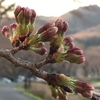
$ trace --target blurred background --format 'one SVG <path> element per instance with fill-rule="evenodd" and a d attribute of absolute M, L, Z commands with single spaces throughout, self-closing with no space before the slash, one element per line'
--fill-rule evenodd
<path fill-rule="evenodd" d="M 83 49 L 86 60 L 85 62 L 79 65 L 75 64 L 62 63 L 60 64 L 57 63 L 52 65 L 50 64 L 47 65 L 42 68 L 44 70 L 50 72 L 60 73 L 64 73 L 65 75 L 69 76 L 85 81 L 89 81 L 93 83 L 93 84 L 96 88 L 100 86 L 100 82 L 99 84 L 100 78 L 100 1 L 98 0 L 0 0 L 0 30 L 4 25 L 8 25 L 14 22 L 15 22 L 14 17 L 13 11 L 16 6 L 18 5 L 26 7 L 28 7 L 35 10 L 37 14 L 36 20 L 35 23 L 35 31 L 39 28 L 45 23 L 49 21 L 50 22 L 54 22 L 57 18 L 61 18 L 69 23 L 69 27 L 66 33 L 67 36 L 72 36 L 76 39 L 74 41 L 77 46 Z M 38 78 L 34 76 L 27 70 L 26 69 L 13 67 L 13 64 L 12 64 L 4 58 L 0 57 L 0 82 L 13 83 L 11 82 L 20 83 L 24 83 L 23 86 L 34 94 L 37 95 L 45 100 L 50 100 L 54 99 L 50 96 L 50 92 L 47 86 L 43 80 Z M 20 57 L 26 60 L 34 62 L 38 62 L 44 59 L 47 56 L 41 56 L 34 53 L 30 51 L 21 51 L 16 54 L 17 57 Z M 0 48 L 12 48 L 12 47 L 8 39 L 6 38 L 1 34 L 0 35 Z M 75 100 L 82 99 L 84 99 L 79 96 L 78 98 L 75 94 Z M 70 99 L 71 100 L 72 96 Z"/>

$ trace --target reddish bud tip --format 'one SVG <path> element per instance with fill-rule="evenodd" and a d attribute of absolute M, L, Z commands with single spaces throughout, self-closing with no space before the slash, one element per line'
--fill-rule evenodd
<path fill-rule="evenodd" d="M 17 16 L 21 10 L 21 6 L 17 6 L 14 11 L 15 17 L 17 17 Z"/>
<path fill-rule="evenodd" d="M 56 36 L 55 36 L 58 29 L 57 27 L 52 27 L 48 29 L 47 30 L 40 34 L 40 36 L 43 42 L 48 41 L 50 41 L 56 38 Z"/>
<path fill-rule="evenodd" d="M 22 23 L 21 24 L 23 23 L 24 15 L 24 8 L 22 8 L 17 17 L 18 23 Z"/>
<path fill-rule="evenodd" d="M 84 56 L 80 56 L 78 60 L 75 62 L 78 64 L 85 62 L 85 60 L 86 60 Z"/>
<path fill-rule="evenodd" d="M 63 32 L 65 32 L 68 28 L 68 23 L 64 21 L 61 19 L 57 19 L 55 23 L 55 26 L 58 27 L 58 31 Z"/>
<path fill-rule="evenodd" d="M 12 31 L 16 30 L 17 26 L 17 24 L 16 23 L 12 23 L 10 26 L 10 28 Z"/>
<path fill-rule="evenodd" d="M 83 82 L 78 80 L 74 83 L 76 83 L 76 85 L 81 87 L 85 90 L 94 90 L 95 88 L 88 82 Z"/>
<path fill-rule="evenodd" d="M 38 30 L 37 34 L 40 34 L 48 29 L 48 28 L 55 27 L 55 23 L 51 23 L 49 22 L 47 23 L 46 23 L 42 26 L 44 27 L 42 27 Z"/>
<path fill-rule="evenodd" d="M 47 52 L 47 49 L 44 47 L 43 47 L 39 50 L 38 54 L 43 55 Z"/>
<path fill-rule="evenodd" d="M 32 9 L 31 8 L 31 13 L 32 15 L 30 20 L 31 22 L 31 24 L 33 24 L 35 20 L 36 14 L 36 12 Z"/>
<path fill-rule="evenodd" d="M 72 42 L 71 41 L 68 45 L 68 50 L 70 50 L 74 48 L 75 46 L 76 45 Z"/>
<path fill-rule="evenodd" d="M 66 45 L 74 40 L 74 38 L 69 36 L 67 36 L 63 39 L 63 43 Z"/>
<path fill-rule="evenodd" d="M 25 23 L 26 25 L 29 24 L 31 16 L 32 16 L 32 12 L 31 11 L 27 6 L 25 9 L 24 7 L 24 13 Z"/>
<path fill-rule="evenodd" d="M 1 31 L 2 34 L 6 36 L 8 36 L 9 32 L 9 30 L 8 26 L 3 26 L 2 30 Z"/>
<path fill-rule="evenodd" d="M 67 53 L 73 53 L 78 55 L 82 55 L 83 54 L 83 50 L 79 49 L 81 48 L 75 47 L 71 49 L 69 49 Z"/>

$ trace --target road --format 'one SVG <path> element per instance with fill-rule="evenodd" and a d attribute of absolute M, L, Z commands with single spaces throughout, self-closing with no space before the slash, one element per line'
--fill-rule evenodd
<path fill-rule="evenodd" d="M 15 85 L 11 84 L 8 84 L 4 85 L 6 84 L 2 85 L 4 84 L 0 85 L 0 100 L 35 100 L 35 99 L 28 97 L 22 93 L 18 91 L 13 89 L 13 86 Z"/>

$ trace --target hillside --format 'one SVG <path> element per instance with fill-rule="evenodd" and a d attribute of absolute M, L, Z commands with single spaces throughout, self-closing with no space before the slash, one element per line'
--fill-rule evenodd
<path fill-rule="evenodd" d="M 92 27 L 87 29 L 71 35 L 74 37 L 76 42 L 79 43 L 83 45 L 84 43 L 85 49 L 87 47 L 88 48 L 90 46 L 100 46 L 100 25 L 96 25 L 98 26 Z"/>
<path fill-rule="evenodd" d="M 70 27 L 69 28 L 68 33 L 75 33 L 88 28 L 91 27 L 95 26 L 96 25 L 100 24 L 100 7 L 99 7 L 96 5 L 89 5 L 91 6 L 81 7 L 76 10 L 71 11 L 61 16 L 61 18 L 62 18 L 67 21 L 68 21 Z"/>

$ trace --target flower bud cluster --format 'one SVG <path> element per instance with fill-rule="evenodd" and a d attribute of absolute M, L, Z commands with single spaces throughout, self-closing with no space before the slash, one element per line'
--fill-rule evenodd
<path fill-rule="evenodd" d="M 76 92 L 80 93 L 83 97 L 90 98 L 92 98 L 92 94 L 93 95 L 91 91 L 95 89 L 94 88 L 89 82 L 84 82 L 77 80 L 75 82 L 74 80 L 75 86 L 75 88 L 74 88 Z"/>
<path fill-rule="evenodd" d="M 54 48 L 52 49 L 56 49 L 58 50 L 54 50 L 55 52 L 54 54 L 53 52 L 52 61 L 53 62 L 60 62 L 67 61 L 71 63 L 75 63 L 79 64 L 84 62 L 85 61 L 85 57 L 83 56 L 83 52 L 80 48 L 76 47 L 74 43 L 73 42 L 74 38 L 70 37 L 67 37 L 67 36 L 63 38 L 62 43 L 60 42 L 61 43 L 59 47 L 58 45 L 58 48 L 55 46 L 51 47 L 51 49 Z"/>
<path fill-rule="evenodd" d="M 17 6 L 15 10 L 14 9 L 15 20 L 16 18 L 16 23 L 12 23 L 8 28 L 8 26 L 4 26 L 2 29 L 2 33 L 7 37 L 9 38 L 11 42 L 13 47 L 17 47 L 21 45 L 21 44 L 25 45 L 26 48 L 23 49 L 27 50 L 31 50 L 41 55 L 45 54 L 47 50 L 44 46 L 40 47 L 35 47 L 41 42 L 50 42 L 50 45 L 49 54 L 51 57 L 51 62 L 53 63 L 58 62 L 62 62 L 66 60 L 67 61 L 72 63 L 76 63 L 79 64 L 85 61 L 85 57 L 83 55 L 83 51 L 79 48 L 75 47 L 75 44 L 73 42 L 74 38 L 72 37 L 65 36 L 65 33 L 68 28 L 68 23 L 61 19 L 60 18 L 58 19 L 54 22 L 48 22 L 43 25 L 40 29 L 38 29 L 36 33 L 32 34 L 31 34 L 34 30 L 34 24 L 36 16 L 36 12 L 32 9 L 30 9 L 27 7 L 25 7 Z M 12 34 L 10 34 L 9 30 L 12 31 Z"/>
<path fill-rule="evenodd" d="M 24 8 L 26 7 L 17 6 L 15 10 L 14 9 L 15 20 L 16 18 L 16 23 L 14 23 L 10 24 L 9 28 L 8 26 L 4 26 L 2 29 L 2 31 L 1 31 L 3 35 L 7 37 L 10 41 L 13 47 L 17 47 L 21 45 L 22 44 L 26 46 L 26 48 L 24 49 L 32 50 L 36 53 L 40 54 L 41 55 L 45 54 L 47 50 L 44 46 L 45 46 L 44 43 L 42 43 L 38 37 L 38 35 L 37 34 L 33 34 L 32 36 L 31 32 L 32 33 L 34 29 L 34 25 L 36 14 L 34 10 L 32 9 L 27 8 L 29 7 Z M 50 33 L 51 29 L 50 31 L 48 29 L 47 33 Z"/>
<path fill-rule="evenodd" d="M 8 28 L 8 26 L 4 26 L 2 29 L 2 33 L 7 37 L 11 39 L 10 40 L 12 44 L 13 47 L 17 47 L 21 44 L 19 43 L 23 43 L 27 36 L 28 36 L 33 32 L 34 28 L 34 23 L 36 15 L 35 11 L 31 9 L 27 8 L 29 7 L 24 8 L 26 7 L 17 6 L 15 10 L 14 9 L 15 20 L 16 18 L 16 23 L 12 23 Z M 12 31 L 12 34 L 9 33 L 9 30 Z"/>
<path fill-rule="evenodd" d="M 73 93 L 73 91 L 80 93 L 83 97 L 90 98 L 94 97 L 93 96 L 93 93 L 90 91 L 94 90 L 94 87 L 88 82 L 84 82 L 77 80 L 71 79 L 73 78 L 68 77 L 63 74 L 59 74 L 58 76 L 57 74 L 56 82 L 57 80 L 57 84 L 61 87 L 59 88 L 66 92 Z"/>

